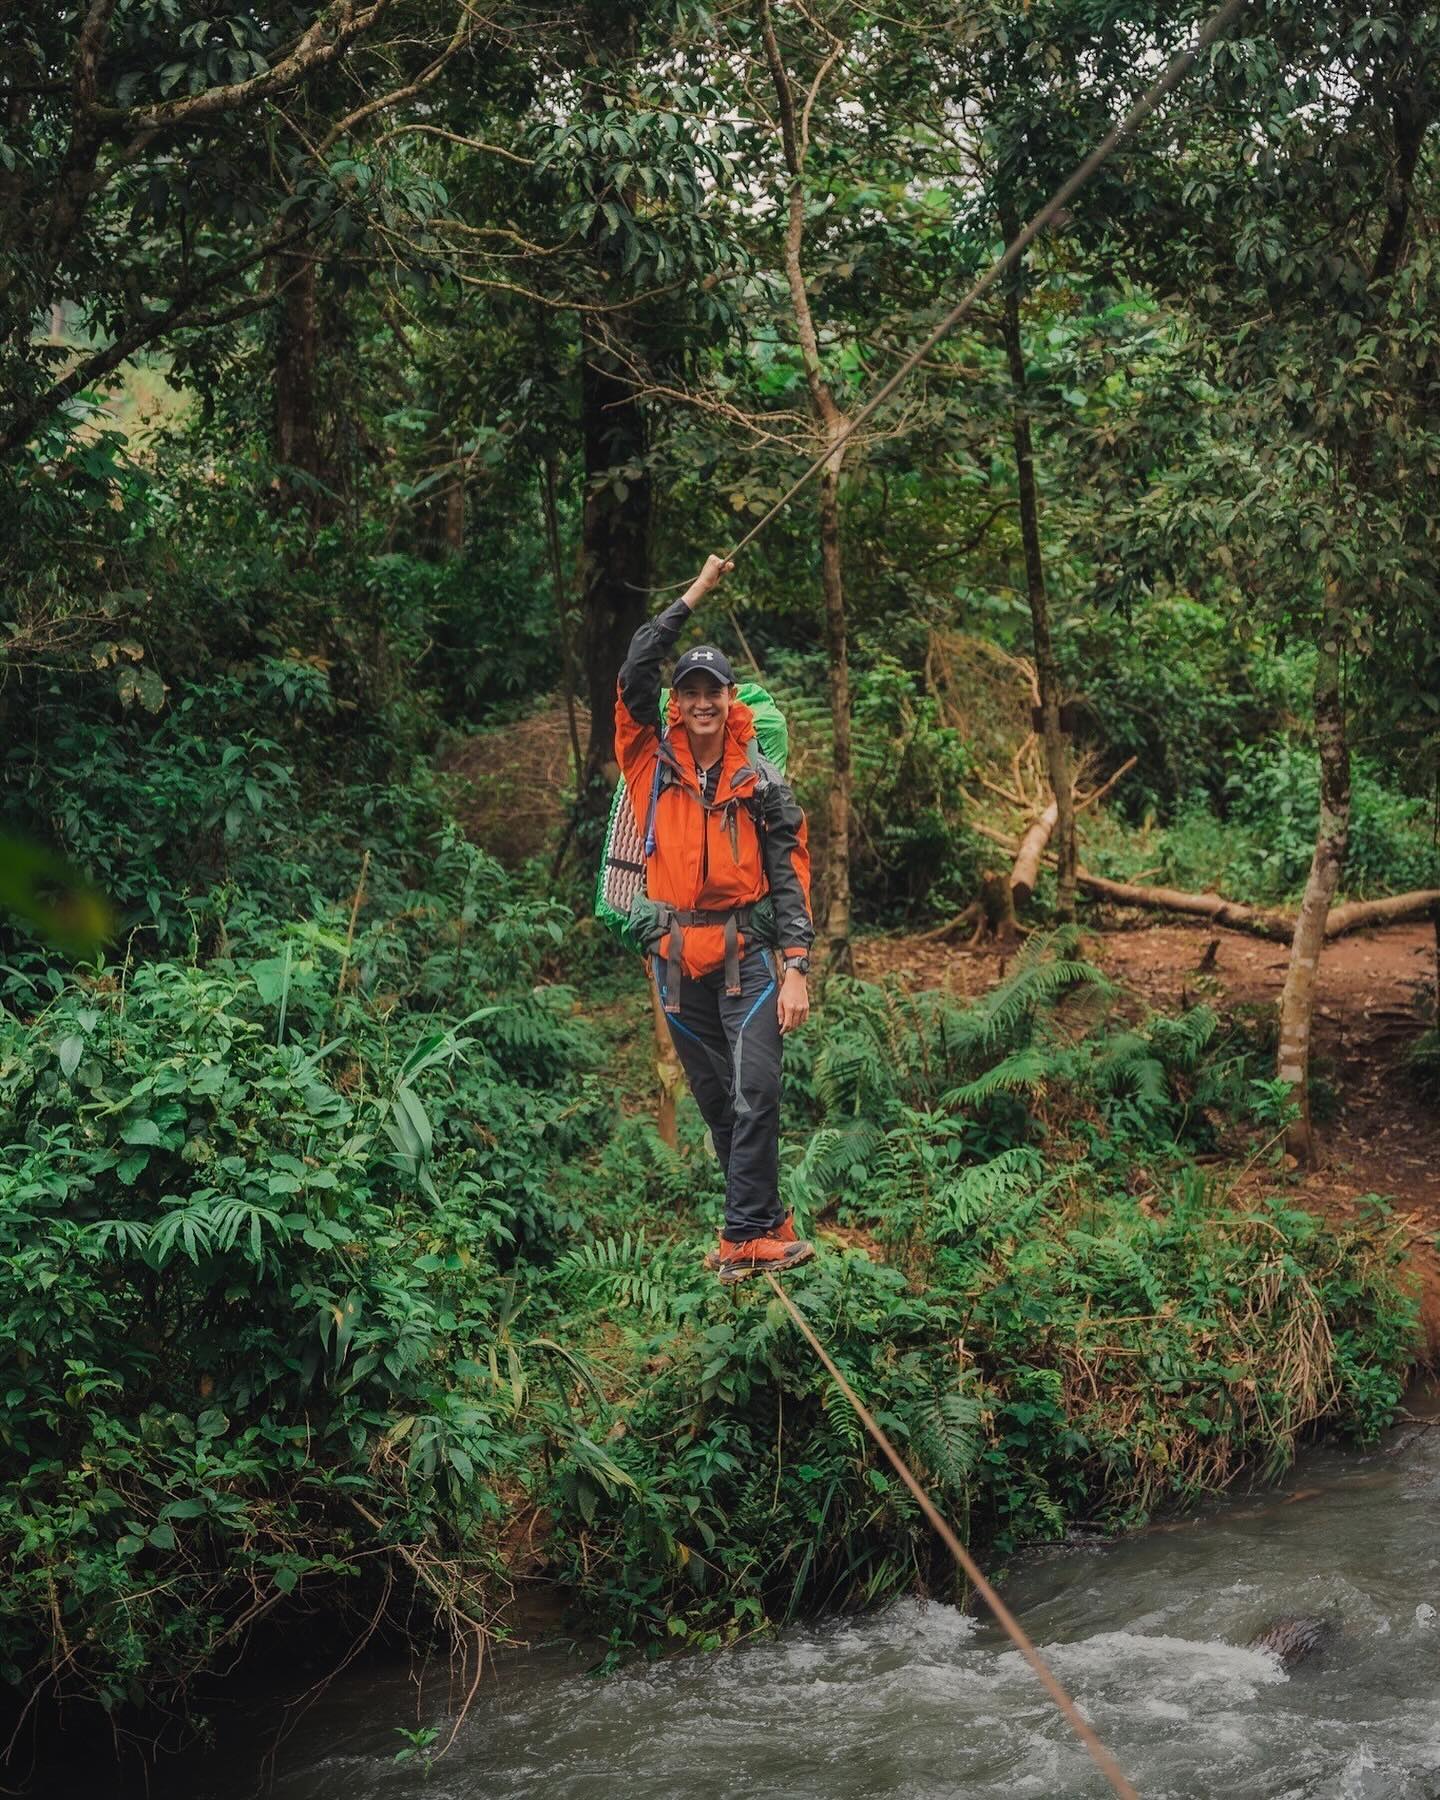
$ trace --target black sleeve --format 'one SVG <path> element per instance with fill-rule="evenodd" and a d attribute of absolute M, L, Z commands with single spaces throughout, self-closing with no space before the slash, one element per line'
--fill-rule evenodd
<path fill-rule="evenodd" d="M 624 706 L 634 720 L 643 726 L 656 726 L 661 688 L 661 666 L 666 654 L 674 645 L 692 612 L 683 598 L 675 601 L 654 619 L 641 625 L 632 638 L 626 658 L 619 675 L 619 693 Z"/>
<path fill-rule="evenodd" d="M 774 908 L 779 943 L 784 950 L 808 950 L 816 937 L 810 904 L 808 832 L 804 812 L 778 769 L 763 758 L 760 764 L 759 801 L 762 827 L 761 842 L 769 889 Z"/>

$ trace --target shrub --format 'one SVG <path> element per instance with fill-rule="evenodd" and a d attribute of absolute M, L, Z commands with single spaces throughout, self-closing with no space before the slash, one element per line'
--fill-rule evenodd
<path fill-rule="evenodd" d="M 1123 879 L 1142 868 L 1155 880 L 1193 890 L 1214 888 L 1235 899 L 1261 905 L 1292 903 L 1303 889 L 1312 856 L 1319 811 L 1319 771 L 1314 747 L 1285 738 L 1234 747 L 1232 768 L 1223 785 L 1224 811 L 1199 795 L 1184 799 L 1171 823 L 1129 836 L 1111 826 L 1088 827 L 1092 840 L 1086 855 L 1097 871 Z M 1429 887 L 1440 881 L 1440 855 L 1427 802 L 1398 792 L 1372 763 L 1354 759 L 1349 845 L 1341 883 L 1341 892 L 1357 899 Z"/>
<path fill-rule="evenodd" d="M 1138 765 L 1116 793 L 1115 804 L 1134 821 L 1151 811 L 1168 820 L 1179 807 L 1220 800 L 1236 753 L 1258 737 L 1281 730 L 1308 712 L 1309 659 L 1303 654 L 1279 655 L 1222 609 L 1180 594 L 1156 597 L 1132 613 L 1086 610 L 1073 615 L 1056 641 L 1065 682 L 1083 697 L 1093 733 L 1116 763 L 1134 754 Z"/>
<path fill-rule="evenodd" d="M 494 864 L 452 838 L 404 913 L 375 918 L 347 945 L 343 904 L 283 927 L 265 923 L 239 895 L 223 915 L 227 953 L 208 959 L 96 968 L 26 1018 L 0 1014 L 0 1097 L 9 1148 L 0 1163 L 0 1301 L 9 1320 L 0 1429 L 16 1478 L 0 1503 L 0 1535 L 10 1573 L 0 1617 L 0 1664 L 8 1681 L 33 1685 L 48 1667 L 57 1699 L 84 1695 L 108 1706 L 174 1693 L 252 1620 L 318 1580 L 341 1608 L 366 1585 L 376 1542 L 422 1543 L 436 1591 L 461 1597 L 485 1577 L 487 1532 L 507 1516 L 496 1485 L 524 1471 L 538 1441 L 564 1442 L 575 1428 L 543 1372 L 559 1346 L 517 1331 L 503 1271 L 568 1228 L 551 1172 L 594 1140 L 610 1109 L 587 1073 L 595 1054 L 562 992 L 528 989 L 551 912 L 513 894 Z"/>
<path fill-rule="evenodd" d="M 1281 1094 L 1210 1012 L 1115 1022 L 1105 981 L 1060 933 L 1032 940 L 1008 981 L 969 1008 L 937 995 L 909 998 L 832 976 L 814 1052 L 798 1073 L 796 1103 L 812 1122 L 788 1157 L 786 1191 L 805 1219 L 830 1206 L 886 1260 L 829 1245 L 819 1262 L 788 1278 L 789 1290 L 859 1392 L 962 1530 L 1001 1549 L 1061 1534 L 1073 1518 L 1124 1520 L 1226 1483 L 1248 1462 L 1272 1474 L 1286 1464 L 1302 1434 L 1328 1422 L 1371 1438 L 1398 1403 L 1414 1319 L 1395 1282 L 1402 1241 L 1381 1216 L 1341 1229 L 1270 1196 L 1242 1204 L 1192 1162 L 1189 1146 L 1215 1144 L 1227 1132 L 1271 1138 L 1284 1113 Z M 597 1426 L 625 1479 L 563 1463 L 550 1493 L 560 1524 L 551 1544 L 559 1573 L 612 1628 L 614 1645 L 716 1644 L 805 1611 L 867 1604 L 916 1581 L 949 1585 L 926 1527 L 764 1285 L 721 1298 L 675 1249 L 627 1235 L 577 1249 L 556 1270 L 570 1306 L 618 1336 L 643 1380 L 612 1395 Z"/>

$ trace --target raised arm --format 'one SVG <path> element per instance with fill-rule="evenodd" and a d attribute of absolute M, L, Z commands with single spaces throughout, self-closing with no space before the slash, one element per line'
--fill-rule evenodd
<path fill-rule="evenodd" d="M 711 554 L 702 572 L 688 590 L 654 619 L 642 624 L 635 633 L 618 677 L 616 715 L 616 755 L 623 768 L 647 733 L 657 733 L 662 664 L 694 609 L 732 566 Z"/>
<path fill-rule="evenodd" d="M 619 672 L 617 707 L 617 731 L 626 721 L 621 718 L 622 711 L 627 714 L 632 725 L 652 729 L 657 728 L 662 665 L 689 618 L 691 609 L 685 597 L 675 601 L 656 617 L 643 623 L 633 635 L 626 658 Z"/>

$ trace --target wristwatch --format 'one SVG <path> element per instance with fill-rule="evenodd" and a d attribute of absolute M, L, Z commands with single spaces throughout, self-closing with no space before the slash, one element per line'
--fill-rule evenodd
<path fill-rule="evenodd" d="M 792 970 L 807 976 L 810 970 L 810 959 L 807 953 L 806 954 L 788 955 L 784 959 L 787 972 Z"/>

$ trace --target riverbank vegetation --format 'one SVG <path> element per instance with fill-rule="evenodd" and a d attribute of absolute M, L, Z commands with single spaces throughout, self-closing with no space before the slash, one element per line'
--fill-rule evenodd
<path fill-rule="evenodd" d="M 619 656 L 662 589 L 758 519 L 1192 29 L 1188 8 L 757 8 L 296 6 L 285 15 L 97 4 L 1 29 L 0 310 L 4 872 L 0 926 L 1 1659 L 18 1770 L 61 1714 L 181 1731 L 256 1632 L 494 1642 L 517 1629 L 516 1595 L 543 1584 L 619 1656 L 725 1643 L 807 1613 L 952 1585 L 925 1528 L 762 1283 L 722 1295 L 698 1262 L 721 1196 L 694 1112 L 658 1106 L 651 1009 L 638 968 L 589 919 Z M 1371 1439 L 1393 1413 L 1414 1348 L 1402 1234 L 1381 1198 L 1325 1216 L 1286 1188 L 1335 1095 L 1307 1064 L 1313 971 L 1331 904 L 1440 890 L 1436 844 L 1435 19 L 1277 3 L 1241 29 L 882 413 L 739 560 L 703 627 L 781 701 L 812 831 L 826 963 L 811 1026 L 788 1045 L 783 1183 L 822 1252 L 790 1291 L 952 1518 L 993 1559 L 1074 1528 L 1112 1529 L 1285 1464 L 1313 1431 Z M 1111 983 L 1092 957 L 1103 881 L 1172 887 L 1267 909 L 1293 955 L 1279 1015 L 1211 1006 L 1202 979 L 1168 1012 Z M 853 976 L 854 942 L 903 928 L 991 958 L 969 998 Z M 1430 1078 L 1435 992 L 1416 971 L 1411 1079 Z"/>

